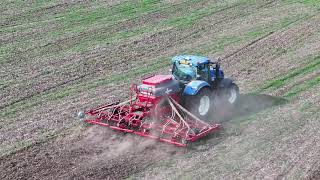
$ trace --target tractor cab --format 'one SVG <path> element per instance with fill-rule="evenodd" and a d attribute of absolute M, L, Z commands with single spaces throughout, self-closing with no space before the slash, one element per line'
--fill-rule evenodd
<path fill-rule="evenodd" d="M 184 106 L 191 112 L 202 119 L 206 119 L 209 115 L 212 104 L 211 100 L 213 96 L 220 97 L 230 104 L 235 104 L 239 93 L 239 89 L 234 82 L 230 79 L 224 77 L 224 74 L 220 67 L 219 63 L 214 59 L 210 60 L 209 58 L 201 56 L 187 55 L 174 56 L 171 61 L 172 65 L 172 74 L 179 83 L 179 86 L 182 90 L 181 94 L 182 96 Z"/>
<path fill-rule="evenodd" d="M 212 62 L 206 57 L 199 56 L 185 55 L 181 55 L 173 58 L 172 59 L 172 66 L 173 64 L 172 72 L 173 76 L 183 84 L 185 84 L 185 85 L 194 80 L 199 80 L 207 82 L 208 84 L 212 84 L 214 80 L 223 78 L 223 72 L 220 68 L 217 62 Z"/>

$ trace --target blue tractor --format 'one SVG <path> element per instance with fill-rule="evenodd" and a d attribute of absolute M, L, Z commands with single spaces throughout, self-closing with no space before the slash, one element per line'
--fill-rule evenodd
<path fill-rule="evenodd" d="M 187 55 L 181 55 L 172 58 L 172 74 L 166 75 L 154 75 L 143 79 L 141 85 L 131 85 L 130 100 L 121 102 L 119 101 L 101 105 L 86 111 L 78 113 L 78 117 L 88 123 L 95 124 L 108 127 L 114 130 L 134 134 L 172 144 L 182 147 L 186 146 L 187 142 L 194 142 L 212 132 L 218 131 L 222 125 L 207 121 L 211 111 L 214 111 L 217 98 L 230 105 L 234 105 L 238 99 L 239 93 L 239 88 L 233 81 L 225 77 L 223 72 L 220 68 L 219 62 L 215 60 L 211 61 L 206 57 Z M 84 117 L 89 114 L 89 119 Z"/>
<path fill-rule="evenodd" d="M 202 119 L 207 119 L 211 111 L 213 111 L 215 103 L 219 99 L 220 103 L 222 99 L 224 105 L 235 105 L 238 99 L 239 93 L 239 89 L 237 85 L 229 78 L 225 78 L 223 70 L 220 67 L 218 60 L 214 59 L 210 59 L 206 57 L 190 55 L 180 55 L 172 58 L 171 62 L 172 66 L 172 74 L 179 83 L 180 95 L 182 100 L 181 104 L 187 108 L 191 112 L 195 115 Z"/>

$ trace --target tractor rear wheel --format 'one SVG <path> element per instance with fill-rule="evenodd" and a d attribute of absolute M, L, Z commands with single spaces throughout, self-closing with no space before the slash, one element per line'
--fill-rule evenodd
<path fill-rule="evenodd" d="M 236 84 L 232 83 L 229 87 L 225 89 L 223 95 L 224 101 L 230 105 L 234 106 L 236 103 L 239 97 L 239 88 Z"/>
<path fill-rule="evenodd" d="M 193 114 L 199 118 L 203 120 L 207 120 L 208 117 L 211 109 L 212 104 L 211 100 L 211 96 L 212 92 L 207 88 L 203 88 L 205 89 L 201 89 L 199 93 L 193 96 L 186 96 L 185 103 L 186 108 Z"/>

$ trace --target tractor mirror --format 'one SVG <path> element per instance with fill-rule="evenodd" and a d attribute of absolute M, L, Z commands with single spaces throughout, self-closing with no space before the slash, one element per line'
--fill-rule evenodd
<path fill-rule="evenodd" d="M 221 63 L 222 59 L 221 57 L 218 57 L 217 60 L 218 63 Z"/>

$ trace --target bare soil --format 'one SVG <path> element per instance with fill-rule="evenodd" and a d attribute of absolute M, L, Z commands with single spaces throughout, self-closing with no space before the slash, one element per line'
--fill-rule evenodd
<path fill-rule="evenodd" d="M 32 27 L 24 31 L 4 33 L 0 34 L 0 43 L 24 42 L 23 38 L 43 42 L 24 49 L 16 49 L 15 57 L 9 57 L 10 61 L 0 62 L 0 91 L 0 113 L 6 117 L 0 122 L 0 141 L 2 146 L 0 160 L 0 179 L 120 179 L 133 177 L 149 179 L 178 178 L 198 178 L 235 179 L 239 178 L 274 179 L 292 178 L 319 179 L 320 166 L 319 139 L 319 84 L 290 99 L 281 98 L 288 92 L 296 87 L 319 76 L 318 70 L 294 79 L 275 91 L 263 91 L 267 94 L 249 94 L 262 86 L 263 82 L 271 80 L 308 64 L 307 60 L 320 54 L 320 16 L 318 11 L 301 4 L 281 4 L 281 1 L 258 1 L 254 3 L 238 3 L 230 0 L 230 5 L 214 12 L 189 27 L 182 28 L 158 25 L 167 19 L 183 15 L 180 11 L 151 12 L 139 17 L 128 18 L 109 27 L 92 27 L 82 32 L 41 41 L 45 34 L 64 27 L 54 23 L 44 27 Z M 140 67 L 147 67 L 159 58 L 163 58 L 199 49 L 212 48 L 207 46 L 224 37 L 244 37 L 237 43 L 220 42 L 224 46 L 204 53 L 208 56 L 223 56 L 222 62 L 225 73 L 235 79 L 242 93 L 238 106 L 232 110 L 223 107 L 215 112 L 212 119 L 223 124 L 224 130 L 218 134 L 212 135 L 185 149 L 163 144 L 128 134 L 118 133 L 102 127 L 84 125 L 75 118 L 77 112 L 120 97 L 123 101 L 128 95 L 128 85 L 149 73 L 128 77 L 127 81 L 112 82 L 92 89 L 83 89 L 62 99 L 52 100 L 50 94 L 70 88 L 80 89 L 87 84 L 135 70 Z M 62 1 L 54 5 L 30 11 L 15 13 L 6 8 L 3 12 L 9 17 L 0 21 L 1 28 L 18 26 L 26 18 L 31 25 L 39 17 L 67 11 L 69 7 L 92 6 L 88 1 Z M 101 37 L 124 30 L 129 31 L 146 25 L 153 27 L 151 31 L 108 43 L 101 47 L 93 47 L 89 50 L 77 53 L 66 51 L 85 39 Z M 191 10 L 200 9 L 218 1 L 202 1 L 186 6 Z M 260 36 L 248 37 L 248 32 L 254 33 L 269 26 L 277 28 L 263 31 Z M 108 8 L 119 5 L 120 0 L 100 2 Z M 297 19 L 280 25 L 273 25 L 298 14 L 302 14 Z M 170 67 L 165 67 L 151 73 L 166 73 Z M 167 2 L 178 8 L 183 2 L 177 1 Z M 11 115 L 5 114 L 16 108 L 16 112 Z M 23 109 L 17 105 L 27 105 Z M 38 103 L 32 105 L 33 100 Z M 21 145 L 20 142 L 29 142 Z M 44 133 L 49 133 L 43 138 Z"/>
<path fill-rule="evenodd" d="M 1 175 L 3 180 L 9 178 L 20 179 L 57 179 L 55 178 L 64 179 L 103 179 L 107 178 L 116 179 L 127 177 L 142 170 L 153 162 L 165 157 L 184 151 L 168 145 L 157 145 L 152 141 L 142 141 L 139 138 L 114 132 L 101 127 L 90 127 L 83 131 L 84 135 L 70 135 L 52 142 L 45 143 L 40 145 L 36 145 L 23 151 L 18 152 L 14 155 L 1 158 L 1 169 L 6 169 L 6 173 Z"/>

